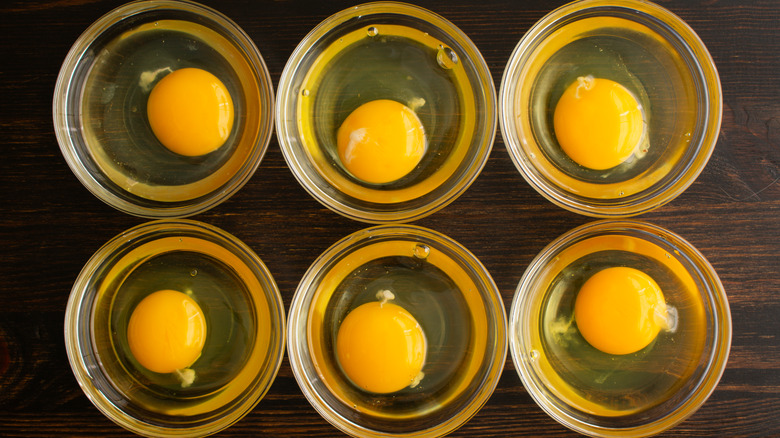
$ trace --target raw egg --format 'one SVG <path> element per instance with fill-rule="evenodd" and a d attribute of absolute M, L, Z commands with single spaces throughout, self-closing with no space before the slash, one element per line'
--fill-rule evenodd
<path fill-rule="evenodd" d="M 204 70 L 196 68 L 184 68 L 170 73 L 158 82 L 151 91 L 147 104 L 147 115 L 153 133 L 164 146 L 175 153 L 186 156 L 199 156 L 212 152 L 223 145 L 231 133 L 234 116 L 233 102 L 225 85 L 214 75 Z"/>
<path fill-rule="evenodd" d="M 416 386 L 423 377 L 422 369 L 426 358 L 426 339 L 422 329 L 414 317 L 401 306 L 388 302 L 393 296 L 389 291 L 381 291 L 377 297 L 383 297 L 381 301 L 365 303 L 351 311 L 343 321 L 338 331 L 336 347 L 338 359 L 343 371 L 352 382 L 364 390 L 375 393 L 392 393 L 411 386 Z"/>
<path fill-rule="evenodd" d="M 575 162 L 585 167 L 596 170 L 605 170 L 621 164 L 634 154 L 644 135 L 644 124 L 642 107 L 630 91 L 617 82 L 607 79 L 586 76 L 579 78 L 566 89 L 557 103 L 554 113 L 554 131 L 561 148 Z"/>
<path fill-rule="evenodd" d="M 189 296 L 181 292 L 170 290 L 161 290 L 146 296 L 133 310 L 129 322 L 127 332 L 128 343 L 132 354 L 139 363 L 149 370 L 158 373 L 170 373 L 188 368 L 198 359 L 205 342 L 207 331 L 206 320 L 200 306 Z"/>
<path fill-rule="evenodd" d="M 382 99 L 368 102 L 358 107 L 344 121 L 337 131 L 337 143 L 339 156 L 344 167 L 354 176 L 363 181 L 374 184 L 383 184 L 395 181 L 410 173 L 420 162 L 426 150 L 426 139 L 423 125 L 414 111 L 405 105 L 392 100 Z"/>
<path fill-rule="evenodd" d="M 637 269 L 625 267 L 614 267 L 601 270 L 589 278 L 580 289 L 575 301 L 575 321 L 580 332 L 587 342 L 597 349 L 609 354 L 621 355 L 636 352 L 648 346 L 655 338 L 661 329 L 667 328 L 667 307 L 661 289 L 651 277 Z"/>

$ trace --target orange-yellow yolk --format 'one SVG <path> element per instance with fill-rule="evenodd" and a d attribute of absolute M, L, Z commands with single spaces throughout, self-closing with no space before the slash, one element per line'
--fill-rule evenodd
<path fill-rule="evenodd" d="M 575 321 L 580 332 L 587 342 L 605 353 L 619 355 L 632 353 L 643 349 L 653 341 L 661 329 L 667 326 L 667 309 L 661 289 L 651 277 L 639 270 L 626 267 L 612 267 L 598 272 L 586 281 L 578 293 L 575 303 Z"/>
<path fill-rule="evenodd" d="M 225 85 L 215 76 L 207 71 L 195 68 L 184 68 L 170 73 L 158 82 L 152 90 L 147 103 L 147 116 L 153 132 L 159 141 L 168 149 L 178 154 L 186 156 L 200 156 L 211 152 L 223 145 L 231 133 L 234 117 L 233 102 Z"/>
<path fill-rule="evenodd" d="M 134 309 L 129 322 L 127 336 L 130 349 L 136 360 L 143 366 L 151 371 L 159 373 L 169 373 L 189 367 L 198 359 L 205 342 L 207 330 L 205 317 L 197 302 L 184 293 L 171 290 L 161 290 L 146 296 Z"/>
<path fill-rule="evenodd" d="M 425 130 L 420 120 L 412 109 L 396 101 L 383 99 L 367 102 L 356 109 L 344 120 L 337 133 L 337 143 L 339 156 L 345 168 L 356 178 L 372 184 L 383 184 L 395 181 L 410 173 L 420 162 L 425 152 L 426 147 Z"/>
<path fill-rule="evenodd" d="M 644 134 L 643 112 L 641 106 L 631 92 L 618 83 L 608 79 L 595 78 L 588 76 L 579 78 L 565 90 L 556 106 L 554 114 L 554 131 L 560 145 L 564 152 L 575 162 L 585 167 L 596 170 L 604 170 L 617 166 L 625 161 L 635 152 Z"/>
<path fill-rule="evenodd" d="M 371 302 L 359 306 L 347 315 L 338 331 L 336 347 L 338 360 L 347 377 L 355 384 L 364 390 L 375 393 L 392 393 L 414 384 L 419 378 L 426 356 L 426 339 L 421 327 L 412 315 L 402 307 L 388 302 Z"/>

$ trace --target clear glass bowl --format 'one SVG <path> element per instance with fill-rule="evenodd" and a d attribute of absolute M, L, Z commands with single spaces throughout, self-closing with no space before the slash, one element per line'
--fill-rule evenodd
<path fill-rule="evenodd" d="M 506 319 L 502 299 L 488 272 L 472 254 L 448 237 L 427 229 L 406 225 L 383 225 L 356 232 L 333 245 L 314 262 L 301 280 L 291 304 L 288 328 L 288 356 L 298 384 L 313 407 L 328 421 L 341 431 L 354 436 L 438 437 L 451 432 L 469 420 L 487 401 L 498 383 L 506 357 Z M 360 305 L 378 300 L 377 291 L 388 290 L 394 295 L 393 302 L 407 310 L 420 325 L 427 340 L 427 356 L 419 384 L 386 394 L 377 394 L 362 390 L 350 381 L 336 358 L 337 333 L 344 318 Z"/>
<path fill-rule="evenodd" d="M 561 236 L 541 251 L 528 267 L 518 286 L 511 306 L 509 327 L 511 356 L 525 387 L 539 406 L 559 423 L 580 433 L 593 436 L 646 436 L 659 433 L 675 426 L 690 416 L 705 402 L 716 386 L 725 368 L 731 343 L 731 321 L 728 301 L 718 276 L 702 254 L 677 235 L 660 227 L 643 222 L 612 220 L 586 224 Z M 663 293 L 669 315 L 674 315 L 675 324 L 661 331 L 648 346 L 634 353 L 611 355 L 590 346 L 580 333 L 573 314 L 574 303 L 580 287 L 594 273 L 617 265 L 641 270 L 656 281 Z"/>
<path fill-rule="evenodd" d="M 230 197 L 251 178 L 265 153 L 273 130 L 273 89 L 268 71 L 259 52 L 249 36 L 232 21 L 218 12 L 192 1 L 134 1 L 114 9 L 93 23 L 74 43 L 60 70 L 53 97 L 53 116 L 56 135 L 66 161 L 81 183 L 98 198 L 120 211 L 139 216 L 153 218 L 183 217 L 203 212 Z M 234 113 L 233 128 L 224 145 L 213 152 L 195 157 L 179 155 L 166 149 L 156 138 L 146 116 L 146 101 L 151 90 L 168 72 L 187 67 L 201 68 L 217 76 L 227 88 L 233 101 Z"/>
<path fill-rule="evenodd" d="M 329 208 L 349 218 L 372 223 L 401 222 L 416 220 L 442 208 L 462 194 L 480 173 L 491 150 L 496 128 L 495 90 L 489 70 L 479 51 L 465 34 L 447 20 L 425 9 L 403 3 L 380 2 L 360 5 L 335 14 L 321 23 L 302 40 L 289 59 L 280 79 L 276 109 L 277 135 L 287 163 L 302 186 L 316 199 Z M 355 178 L 343 167 L 336 148 L 336 132 L 346 117 L 359 105 L 377 99 L 394 100 L 414 109 L 426 131 L 427 149 L 420 163 L 406 176 L 387 184 L 371 184 Z"/>
<path fill-rule="evenodd" d="M 100 411 L 117 424 L 137 434 L 148 436 L 204 436 L 223 430 L 242 418 L 262 399 L 274 380 L 283 359 L 285 344 L 285 317 L 282 299 L 270 272 L 254 252 L 235 237 L 213 226 L 189 220 L 159 220 L 137 226 L 115 237 L 98 250 L 86 264 L 76 280 L 67 305 L 65 320 L 65 344 L 71 367 L 84 393 Z M 206 321 L 206 338 L 200 357 L 185 370 L 167 374 L 154 373 L 138 363 L 128 345 L 128 321 L 136 305 L 145 297 L 159 290 L 173 290 L 187 294 L 200 306 Z"/>
<path fill-rule="evenodd" d="M 577 213 L 597 217 L 625 217 L 644 213 L 667 203 L 683 192 L 696 178 L 705 166 L 716 144 L 721 123 L 722 99 L 719 77 L 708 51 L 693 30 L 678 17 L 660 6 L 640 0 L 584 0 L 573 2 L 551 12 L 534 25 L 520 40 L 509 60 L 502 80 L 499 96 L 500 127 L 509 154 L 520 172 L 532 187 L 556 205 Z M 595 170 L 579 165 L 565 154 L 558 143 L 553 126 L 553 110 L 565 89 L 578 78 L 589 76 L 615 80 L 631 92 L 643 108 L 644 130 L 643 138 L 632 156 L 618 166 L 605 170 Z"/>

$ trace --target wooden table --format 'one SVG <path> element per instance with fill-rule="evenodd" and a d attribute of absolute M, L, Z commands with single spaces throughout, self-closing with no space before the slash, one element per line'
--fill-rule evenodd
<path fill-rule="evenodd" d="M 70 0 L 39 2 L 5 1 L 0 7 L 0 97 L 0 206 L 0 436 L 128 435 L 96 410 L 79 388 L 69 366 L 63 342 L 63 314 L 72 283 L 88 258 L 108 239 L 145 220 L 115 211 L 91 195 L 77 180 L 64 162 L 53 132 L 51 109 L 52 93 L 60 65 L 73 42 L 95 19 L 123 2 L 115 0 Z M 729 296 L 733 320 L 733 342 L 728 366 L 717 389 L 698 412 L 665 436 L 780 436 L 780 257 L 780 54 L 780 1 L 711 1 L 666 0 L 661 3 L 687 21 L 706 43 L 719 70 L 723 88 L 723 122 L 716 151 L 697 181 L 673 202 L 640 218 L 678 232 L 702 252 L 717 270 Z M 555 237 L 593 219 L 567 212 L 546 201 L 525 182 L 511 162 L 499 134 L 486 166 L 472 187 L 447 208 L 415 223 L 447 234 L 475 253 L 494 277 L 508 310 L 518 281 L 532 258 Z M 221 227 L 246 242 L 269 265 L 288 308 L 299 279 L 313 260 L 338 239 L 368 226 L 336 215 L 309 196 L 290 173 L 274 136 L 260 168 L 246 186 L 232 198 L 195 219 Z M 258 1 L 206 1 L 236 21 L 253 38 L 266 60 L 276 87 L 285 62 L 298 43 L 322 19 L 355 3 L 348 1 L 325 2 L 298 0 Z M 458 25 L 481 49 L 498 87 L 507 59 L 525 30 L 563 1 L 490 1 L 468 2 L 419 1 Z M 339 436 L 338 432 L 320 417 L 301 394 L 286 358 L 269 393 L 250 414 L 220 435 L 227 436 Z M 453 436 L 570 436 L 575 434 L 552 420 L 531 400 L 508 357 L 497 390 L 482 410 Z"/>

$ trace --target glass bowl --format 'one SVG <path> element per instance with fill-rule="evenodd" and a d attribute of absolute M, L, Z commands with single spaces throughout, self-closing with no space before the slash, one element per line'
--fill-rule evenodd
<path fill-rule="evenodd" d="M 302 186 L 323 205 L 349 218 L 370 223 L 405 222 L 421 218 L 444 207 L 463 193 L 479 174 L 491 150 L 496 128 L 495 90 L 489 70 L 479 51 L 468 37 L 450 22 L 427 10 L 403 3 L 379 2 L 360 5 L 337 13 L 321 23 L 302 40 L 289 59 L 280 79 L 276 109 L 277 135 L 287 163 Z M 388 182 L 367 182 L 356 177 L 342 164 L 337 145 L 337 131 L 349 114 L 364 103 L 384 99 L 400 102 L 415 112 L 424 128 L 427 147 L 419 163 L 401 178 Z M 393 159 L 381 160 L 392 163 Z"/>
<path fill-rule="evenodd" d="M 71 367 L 83 391 L 99 410 L 117 424 L 137 434 L 149 436 L 204 436 L 223 430 L 243 417 L 262 399 L 274 380 L 284 355 L 285 316 L 281 297 L 270 272 L 254 252 L 235 237 L 213 226 L 189 220 L 159 220 L 137 226 L 115 237 L 98 250 L 86 264 L 74 284 L 67 306 L 65 318 L 65 344 Z M 160 289 L 184 293 L 198 304 L 205 319 L 206 330 L 205 341 L 199 357 L 185 369 L 169 373 L 152 372 L 138 361 L 129 345 L 129 321 L 139 302 Z"/>
<path fill-rule="evenodd" d="M 546 15 L 523 36 L 510 58 L 501 83 L 499 101 L 500 125 L 505 144 L 514 163 L 528 183 L 554 204 L 577 213 L 597 217 L 626 217 L 644 213 L 667 203 L 683 192 L 696 178 L 705 166 L 716 144 L 722 116 L 722 98 L 719 77 L 708 51 L 693 30 L 678 17 L 658 5 L 640 0 L 584 0 L 570 3 Z M 590 77 L 613 80 L 623 86 L 642 108 L 641 138 L 626 160 L 619 165 L 602 170 L 593 169 L 577 163 L 563 151 L 555 131 L 554 117 L 556 105 L 566 89 L 581 78 Z"/>
<path fill-rule="evenodd" d="M 593 436 L 644 436 L 656 434 L 673 427 L 692 415 L 705 401 L 718 383 L 726 364 L 731 342 L 731 321 L 728 301 L 718 276 L 703 256 L 687 242 L 670 231 L 644 222 L 611 220 L 586 224 L 563 235 L 546 247 L 530 264 L 519 283 L 512 303 L 509 326 L 511 355 L 525 387 L 539 406 L 559 423 L 580 433 Z M 575 305 L 581 286 L 596 273 L 612 267 L 635 268 L 650 276 L 660 288 L 666 303 L 664 314 L 670 321 L 645 348 L 626 354 L 608 354 L 591 345 L 581 332 L 575 316 Z"/>
<path fill-rule="evenodd" d="M 266 151 L 273 129 L 273 91 L 269 73 L 259 52 L 249 36 L 232 21 L 214 10 L 191 1 L 134 1 L 114 9 L 93 23 L 74 43 L 61 67 L 54 92 L 53 115 L 56 136 L 66 161 L 81 183 L 102 201 L 123 212 L 143 217 L 162 218 L 184 217 L 202 212 L 227 199 L 243 186 L 254 173 Z M 168 150 L 157 138 L 151 128 L 146 111 L 147 100 L 153 87 L 170 72 L 191 67 L 207 70 L 222 82 L 232 98 L 234 114 L 232 128 L 223 145 L 212 152 L 197 156 L 185 156 Z"/>
<path fill-rule="evenodd" d="M 357 232 L 343 239 L 324 252 L 311 266 L 299 284 L 290 309 L 288 329 L 288 355 L 295 377 L 305 396 L 322 417 L 347 434 L 366 437 L 393 436 L 433 437 L 446 435 L 468 421 L 487 401 L 498 383 L 506 356 L 506 317 L 501 297 L 489 274 L 476 258 L 456 242 L 434 231 L 409 225 L 382 225 Z M 427 352 L 422 371 L 411 385 L 397 391 L 377 393 L 362 389 L 343 369 L 337 351 L 339 335 L 344 320 L 365 305 L 389 300 L 410 313 L 424 333 Z M 385 340 L 376 339 L 383 349 L 388 345 Z M 374 373 L 372 379 L 382 377 Z"/>

